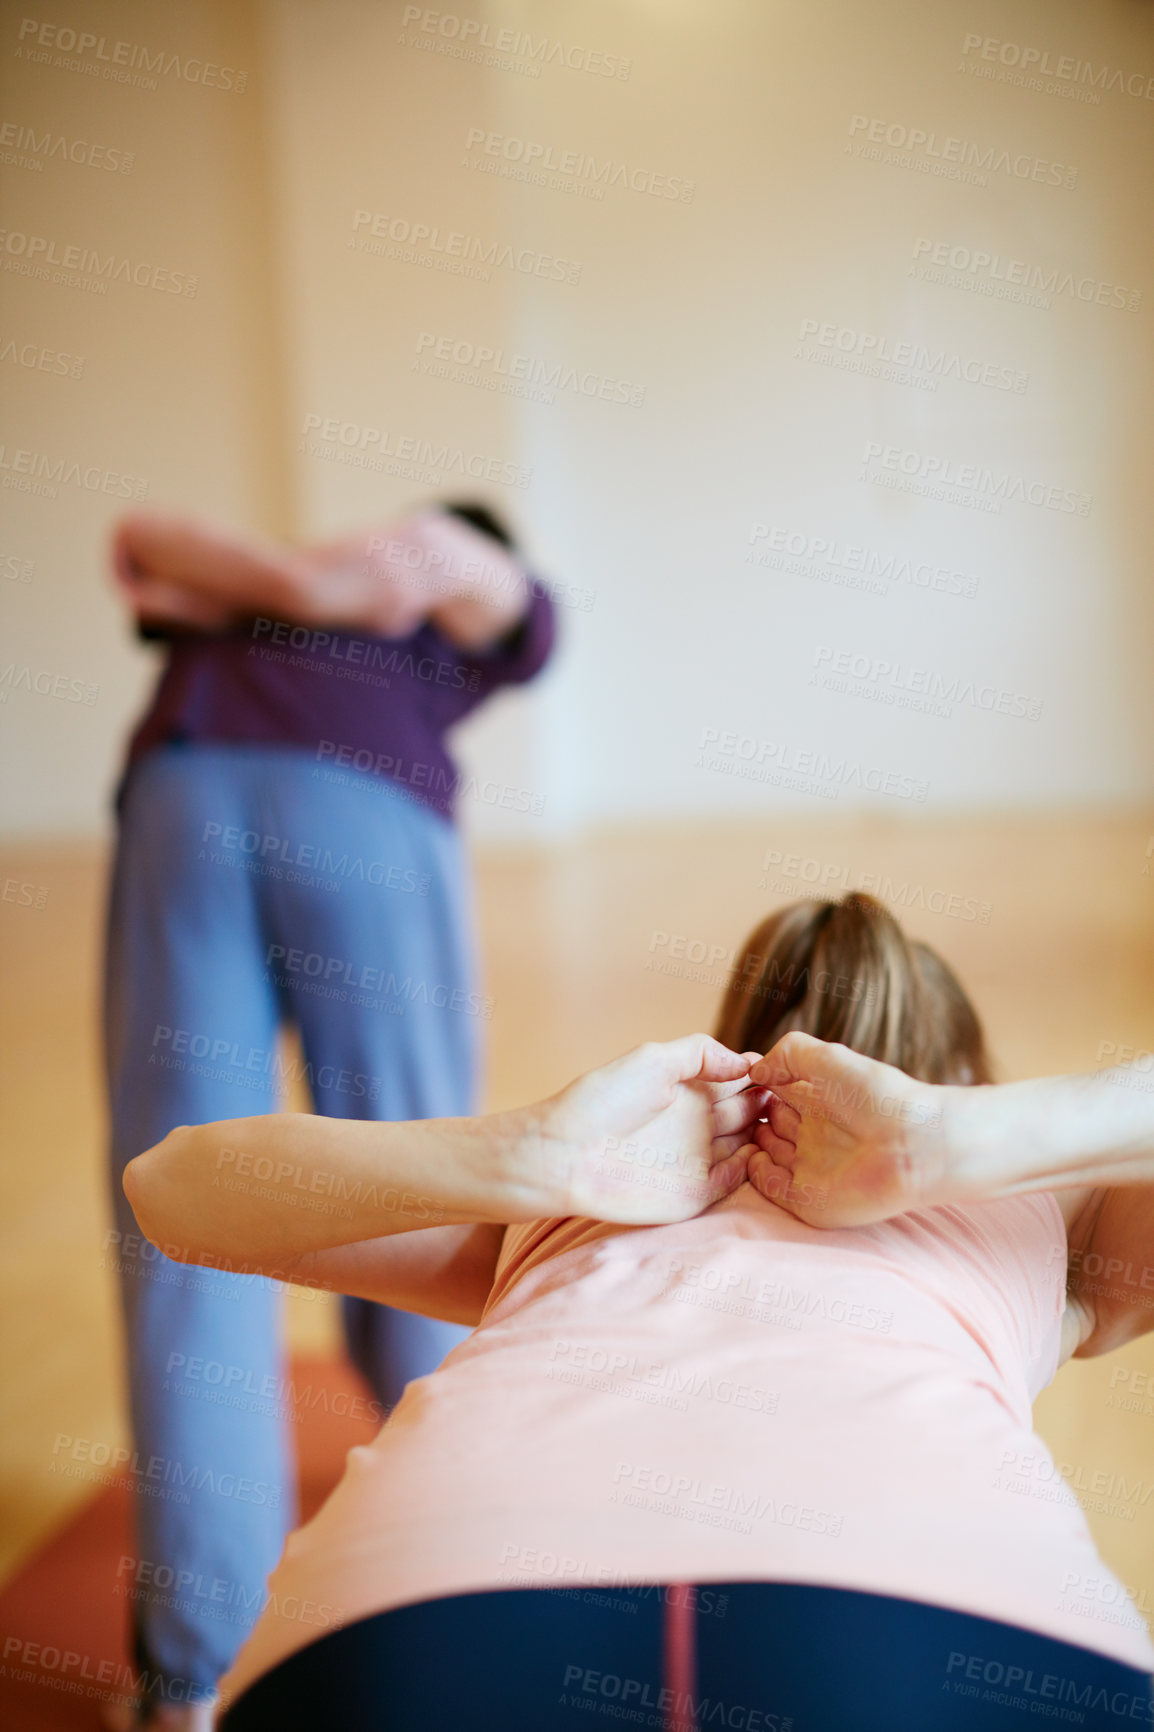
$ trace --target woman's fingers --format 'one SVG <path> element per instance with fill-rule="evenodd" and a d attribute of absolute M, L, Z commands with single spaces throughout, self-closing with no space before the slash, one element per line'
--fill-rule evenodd
<path fill-rule="evenodd" d="M 744 1182 L 746 1175 L 746 1155 L 742 1147 L 712 1165 L 707 1180 L 710 1202 L 715 1202 L 728 1195 Z"/>
<path fill-rule="evenodd" d="M 719 1102 L 741 1093 L 750 1087 L 749 1076 L 744 1073 L 727 1080 L 704 1082 L 698 1085 L 711 1102 Z"/>
<path fill-rule="evenodd" d="M 745 1145 L 783 1154 L 787 1151 L 791 1159 L 796 1159 L 796 1138 L 801 1119 L 798 1113 L 762 1089 L 750 1087 L 715 1104 L 713 1110 L 714 1145 L 723 1145 L 729 1151 Z"/>
<path fill-rule="evenodd" d="M 792 1170 L 797 1161 L 797 1150 L 794 1142 L 779 1136 L 769 1123 L 760 1123 L 753 1127 L 751 1138 L 753 1147 L 769 1156 L 771 1160 Z"/>
<path fill-rule="evenodd" d="M 720 1083 L 746 1079 L 748 1075 L 748 1061 L 708 1035 L 694 1034 L 661 1044 L 659 1048 L 671 1081 L 678 1082 L 698 1081 L 706 1083 Z"/>
<path fill-rule="evenodd" d="M 879 1115 L 894 1117 L 894 1107 L 915 1099 L 927 1085 L 918 1085 L 902 1072 L 836 1042 L 826 1042 L 794 1030 L 782 1038 L 764 1059 L 750 1067 L 751 1082 L 768 1087 L 782 1100 L 796 1107 L 803 1115 L 841 1123 L 877 1121 Z"/>
<path fill-rule="evenodd" d="M 585 1086 L 592 1078 L 595 1092 L 599 1092 L 611 1078 L 615 1087 L 627 1089 L 640 1107 L 649 1106 L 657 1112 L 670 1104 L 683 1084 L 700 1084 L 702 1097 L 708 1104 L 718 1096 L 718 1085 L 730 1084 L 735 1091 L 748 1085 L 748 1063 L 707 1035 L 696 1034 L 665 1042 L 647 1042 L 577 1082 Z"/>
<path fill-rule="evenodd" d="M 802 1122 L 802 1116 L 794 1107 L 770 1094 L 767 1111 L 761 1116 L 766 1119 L 776 1135 L 787 1143 L 796 1144 L 798 1132 Z"/>
<path fill-rule="evenodd" d="M 776 1163 L 772 1154 L 755 1145 L 751 1145 L 748 1151 L 744 1151 L 746 1164 L 746 1176 L 758 1191 L 769 1200 L 783 1204 L 789 1195 L 793 1182 L 793 1176 L 789 1167 Z"/>
<path fill-rule="evenodd" d="M 786 1088 L 792 1083 L 818 1074 L 822 1059 L 831 1044 L 797 1031 L 792 1031 L 781 1038 L 766 1055 L 751 1066 L 751 1080 L 772 1088 Z"/>
<path fill-rule="evenodd" d="M 712 1123 L 715 1136 L 723 1136 L 752 1126 L 760 1118 L 765 1116 L 771 1098 L 766 1089 L 737 1086 L 725 1097 L 714 1099 L 712 1110 Z"/>
<path fill-rule="evenodd" d="M 748 1129 L 743 1129 L 724 1136 L 715 1137 L 711 1144 L 711 1163 L 716 1164 L 740 1150 L 752 1147 Z"/>
<path fill-rule="evenodd" d="M 798 1031 L 792 1031 L 783 1037 L 764 1058 L 751 1067 L 750 1077 L 752 1082 L 769 1088 L 784 1101 L 792 1103 L 806 1112 L 821 1112 L 850 1101 L 858 1094 L 868 1099 L 869 1083 L 889 1070 L 877 1061 L 865 1058 L 839 1043 L 825 1041 Z"/>

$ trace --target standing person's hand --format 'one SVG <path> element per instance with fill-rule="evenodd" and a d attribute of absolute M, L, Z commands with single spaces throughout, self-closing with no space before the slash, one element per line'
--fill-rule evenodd
<path fill-rule="evenodd" d="M 649 1043 L 578 1079 L 532 1112 L 538 1134 L 531 1142 L 543 1184 L 556 1184 L 571 1214 L 626 1224 L 656 1224 L 689 1219 L 742 1184 L 746 1174 L 745 1152 L 751 1128 L 767 1106 L 767 1090 L 750 1086 L 748 1074 L 752 1054 L 736 1055 L 708 1036 L 699 1034 L 664 1043 Z"/>
<path fill-rule="evenodd" d="M 947 1154 L 943 1115 L 952 1097 L 967 1091 L 919 1083 L 895 1068 L 807 1034 L 793 1032 L 783 1036 L 766 1057 L 751 1065 L 750 1080 L 772 1092 L 765 1123 L 756 1124 L 746 1150 L 749 1179 L 762 1194 L 814 1226 L 836 1227 L 865 1224 L 942 1200 L 934 1194 L 945 1172 Z"/>
<path fill-rule="evenodd" d="M 369 535 L 320 546 L 305 552 L 314 574 L 315 599 L 330 625 L 347 619 L 383 637 L 409 637 L 427 618 L 461 650 L 482 651 L 514 629 L 528 605 L 528 582 L 519 560 L 499 543 L 449 512 L 427 508 Z"/>
<path fill-rule="evenodd" d="M 292 616 L 303 622 L 356 628 L 382 638 L 403 639 L 412 636 L 429 618 L 453 582 L 448 563 L 439 546 L 443 526 L 451 521 L 440 511 L 419 511 L 376 531 L 313 546 L 302 552 L 309 574 Z"/>

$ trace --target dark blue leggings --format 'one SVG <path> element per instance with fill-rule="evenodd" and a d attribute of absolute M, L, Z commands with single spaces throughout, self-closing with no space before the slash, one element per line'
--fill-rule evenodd
<path fill-rule="evenodd" d="M 386 1611 L 326 1635 L 288 1658 L 245 1691 L 224 1719 L 225 1732 L 501 1732 L 557 1732 L 571 1728 L 647 1728 L 657 1732 L 961 1732 L 1026 1732 L 1033 1726 L 1116 1732 L 1154 1725 L 1149 1676 L 1091 1651 L 1002 1623 L 915 1602 L 839 1589 L 774 1582 L 614 1589 L 516 1589 L 457 1596 Z"/>

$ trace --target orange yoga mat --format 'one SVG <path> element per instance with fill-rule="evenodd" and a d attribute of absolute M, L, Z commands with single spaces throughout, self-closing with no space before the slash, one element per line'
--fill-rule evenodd
<path fill-rule="evenodd" d="M 7 1732 L 95 1732 L 101 1725 L 102 1702 L 125 1699 L 130 1657 L 127 1645 L 127 1604 L 117 1571 L 119 1560 L 133 1554 L 131 1491 L 105 1488 L 97 1493 L 0 1592 L 0 1726 Z M 293 1430 L 297 1440 L 302 1517 L 307 1520 L 339 1479 L 348 1449 L 371 1439 L 378 1427 L 370 1420 L 346 1417 L 350 1402 L 336 1397 L 369 1394 L 354 1369 L 344 1361 L 294 1361 L 291 1380 L 298 1391 L 311 1393 L 307 1405 L 298 1403 Z"/>

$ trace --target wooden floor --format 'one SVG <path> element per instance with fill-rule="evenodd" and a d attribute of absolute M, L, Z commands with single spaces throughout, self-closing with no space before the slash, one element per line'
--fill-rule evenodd
<path fill-rule="evenodd" d="M 958 968 L 982 1009 L 1004 1078 L 1097 1066 L 1108 1043 L 1154 1051 L 1154 814 L 906 823 L 866 818 L 615 831 L 552 850 L 484 853 L 478 860 L 479 912 L 492 1014 L 487 1099 L 496 1107 L 546 1094 L 582 1069 L 638 1041 L 710 1026 L 729 951 L 770 907 L 824 879 L 834 889 L 880 886 L 913 933 L 931 942 Z M 51 1473 L 53 1442 L 60 1433 L 115 1441 L 125 1434 L 114 1286 L 103 1243 L 108 1217 L 103 1171 L 97 980 L 104 860 L 95 848 L 9 849 L 0 859 L 0 1046 L 5 1112 L 0 1247 L 0 1309 L 7 1320 L 0 1356 L 0 1574 L 6 1575 L 92 1488 Z M 1067 1367 L 1037 1405 L 1038 1428 L 1091 1500 L 1090 1521 L 1106 1560 L 1154 1608 L 1154 1396 L 1153 1338 L 1109 1358 Z M 291 1338 L 300 1352 L 336 1351 L 332 1304 L 295 1297 L 289 1301 Z"/>

